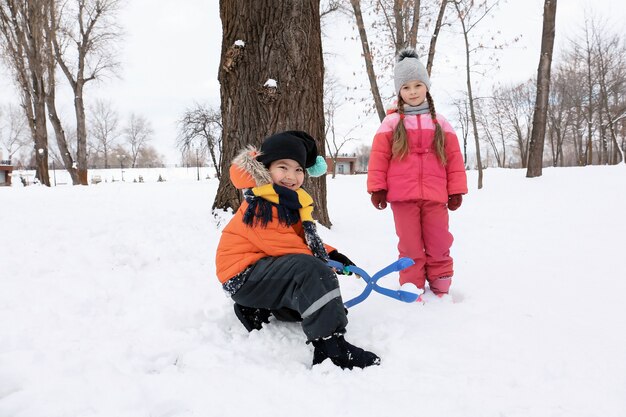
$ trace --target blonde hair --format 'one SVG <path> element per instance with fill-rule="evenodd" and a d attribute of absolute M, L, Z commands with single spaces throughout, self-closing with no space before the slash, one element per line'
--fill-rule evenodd
<path fill-rule="evenodd" d="M 394 131 L 393 135 L 392 154 L 394 158 L 401 159 L 407 156 L 409 149 L 406 129 L 404 125 L 404 102 L 400 96 L 398 96 L 398 112 L 400 115 L 400 119 Z M 441 164 L 445 166 L 447 164 L 447 160 L 445 150 L 445 135 L 436 117 L 436 113 L 434 103 L 432 97 L 428 91 L 426 97 L 429 107 L 429 111 L 435 128 L 434 143 L 435 152 Z"/>

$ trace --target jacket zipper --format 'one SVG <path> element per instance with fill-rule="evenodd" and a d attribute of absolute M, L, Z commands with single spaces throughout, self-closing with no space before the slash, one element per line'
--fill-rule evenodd
<path fill-rule="evenodd" d="M 416 115 L 417 119 L 418 131 L 419 135 L 418 146 L 419 151 L 418 155 L 419 155 L 420 166 L 418 179 L 419 183 L 420 191 L 420 196 L 422 200 L 424 197 L 423 182 L 422 177 L 423 179 L 423 170 L 424 162 L 422 150 L 423 138 L 423 132 L 421 122 L 421 115 Z"/>

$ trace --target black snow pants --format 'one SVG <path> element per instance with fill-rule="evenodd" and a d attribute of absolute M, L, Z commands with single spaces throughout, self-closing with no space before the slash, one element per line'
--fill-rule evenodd
<path fill-rule="evenodd" d="M 343 333 L 348 322 L 340 292 L 337 276 L 325 263 L 311 255 L 293 254 L 276 257 L 267 257 L 256 262 L 252 267 L 244 284 L 232 297 L 235 302 L 244 306 L 274 310 L 280 310 L 285 308 L 297 311 L 302 319 L 302 327 L 308 341 L 329 336 L 337 332 Z"/>

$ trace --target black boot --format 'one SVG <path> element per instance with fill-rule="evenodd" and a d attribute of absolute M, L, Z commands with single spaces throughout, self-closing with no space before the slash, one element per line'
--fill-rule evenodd
<path fill-rule="evenodd" d="M 314 347 L 313 366 L 322 362 L 329 357 L 333 363 L 343 369 L 351 369 L 354 367 L 363 368 L 374 365 L 380 365 L 380 358 L 372 352 L 366 351 L 347 342 L 341 334 L 333 334 L 331 337 L 314 340 L 312 343 Z"/>
<path fill-rule="evenodd" d="M 270 310 L 260 308 L 248 307 L 235 303 L 234 306 L 234 310 L 236 315 L 240 321 L 249 332 L 253 330 L 261 330 L 263 323 L 269 323 Z"/>

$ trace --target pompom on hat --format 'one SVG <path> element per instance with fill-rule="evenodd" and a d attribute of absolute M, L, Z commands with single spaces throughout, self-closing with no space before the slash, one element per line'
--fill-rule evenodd
<path fill-rule="evenodd" d="M 408 82 L 416 80 L 423 82 L 428 90 L 430 90 L 431 82 L 427 71 L 423 64 L 419 60 L 417 54 L 413 48 L 406 48 L 399 52 L 397 59 L 398 61 L 394 68 L 394 85 L 396 94 L 399 94 L 401 87 Z"/>
<path fill-rule="evenodd" d="M 285 131 L 270 136 L 264 139 L 260 149 L 260 154 L 257 158 L 267 169 L 273 161 L 284 159 L 289 159 L 294 160 L 307 170 L 308 174 L 313 177 L 317 177 L 325 174 L 327 170 L 327 166 L 324 158 L 318 155 L 317 145 L 314 138 L 307 133 L 302 131 Z"/>

